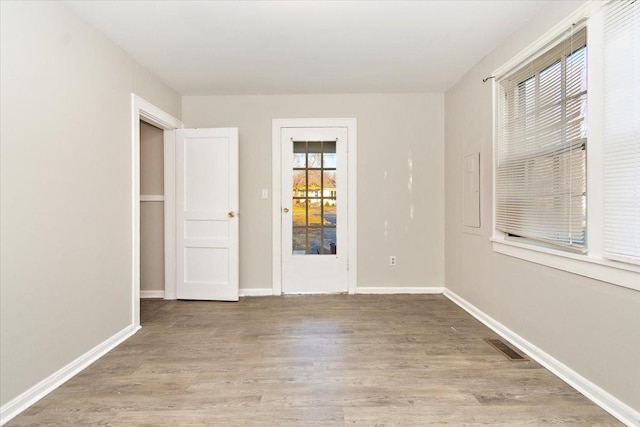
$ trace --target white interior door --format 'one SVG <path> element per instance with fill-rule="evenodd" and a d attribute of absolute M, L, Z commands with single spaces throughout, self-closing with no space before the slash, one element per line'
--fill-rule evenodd
<path fill-rule="evenodd" d="M 238 132 L 237 128 L 217 129 L 180 129 L 176 131 L 176 162 L 177 284 L 177 299 L 237 301 L 239 296 L 238 263 Z"/>
<path fill-rule="evenodd" d="M 283 129 L 281 133 L 282 211 L 282 293 L 335 293 L 348 291 L 348 230 L 347 165 L 348 129 L 344 127 L 303 127 Z"/>

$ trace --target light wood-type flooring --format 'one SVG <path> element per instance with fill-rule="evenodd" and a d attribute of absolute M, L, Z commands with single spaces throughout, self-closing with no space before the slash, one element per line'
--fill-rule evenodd
<path fill-rule="evenodd" d="M 615 419 L 534 361 L 511 361 L 484 340 L 499 337 L 442 295 L 330 295 L 245 298 L 236 303 L 150 300 L 142 300 L 142 328 L 138 333 L 10 422 L 8 425 L 210 425 L 233 426 L 457 426 L 620 425 Z"/>

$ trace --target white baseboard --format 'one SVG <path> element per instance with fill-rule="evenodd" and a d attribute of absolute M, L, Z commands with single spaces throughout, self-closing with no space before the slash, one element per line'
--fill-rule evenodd
<path fill-rule="evenodd" d="M 442 294 L 445 286 L 433 286 L 399 287 L 387 287 L 365 286 L 358 286 L 355 291 L 356 294 Z"/>
<path fill-rule="evenodd" d="M 268 296 L 272 296 L 273 294 L 273 289 L 271 288 L 240 288 L 239 291 L 239 296 L 242 297 Z"/>
<path fill-rule="evenodd" d="M 442 294 L 445 286 L 426 286 L 404 287 L 388 287 L 366 286 L 358 286 L 354 293 L 357 294 Z M 239 288 L 239 297 L 256 296 L 273 296 L 273 288 Z"/>
<path fill-rule="evenodd" d="M 165 297 L 165 291 L 163 290 L 141 290 L 140 293 L 140 298 L 144 299 L 148 299 L 159 298 L 161 299 Z"/>
<path fill-rule="evenodd" d="M 141 328 L 130 325 L 98 345 L 86 353 L 43 380 L 34 386 L 0 407 L 0 425 L 3 425 L 74 376 L 134 334 Z"/>
<path fill-rule="evenodd" d="M 611 394 L 579 374 L 564 364 L 500 323 L 452 291 L 445 288 L 444 295 L 452 301 L 509 342 L 571 386 L 616 418 L 627 425 L 632 426 L 640 426 L 640 412 L 621 401 Z"/>

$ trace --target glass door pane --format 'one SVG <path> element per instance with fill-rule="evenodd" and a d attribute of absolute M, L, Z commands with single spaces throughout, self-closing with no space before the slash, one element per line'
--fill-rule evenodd
<path fill-rule="evenodd" d="M 292 222 L 293 255 L 337 255 L 337 212 L 336 141 L 293 141 L 293 161 L 292 204 L 293 209 Z"/>

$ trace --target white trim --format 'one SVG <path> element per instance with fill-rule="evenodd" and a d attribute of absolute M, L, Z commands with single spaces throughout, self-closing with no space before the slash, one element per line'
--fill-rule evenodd
<path fill-rule="evenodd" d="M 388 287 L 366 286 L 358 286 L 355 291 L 356 294 L 442 294 L 444 290 L 444 286 L 436 286 L 396 287 Z"/>
<path fill-rule="evenodd" d="M 281 242 L 282 229 L 281 216 L 282 203 L 281 198 L 281 145 L 280 138 L 281 128 L 285 125 L 274 119 L 272 123 L 272 249 L 272 281 L 273 295 L 282 295 L 282 280 L 281 261 L 282 257 Z"/>
<path fill-rule="evenodd" d="M 164 202 L 164 195 L 140 195 L 140 202 Z"/>
<path fill-rule="evenodd" d="M 175 161 L 176 155 L 175 151 L 176 143 L 175 138 L 176 134 L 175 130 L 164 130 L 164 239 L 165 261 L 165 292 L 164 299 L 171 300 L 177 299 L 176 277 L 176 251 L 177 247 L 176 238 L 176 201 L 175 197 L 176 185 L 176 166 Z"/>
<path fill-rule="evenodd" d="M 640 412 L 632 408 L 575 371 L 511 330 L 476 307 L 452 291 L 445 288 L 444 295 L 478 320 L 554 374 L 616 418 L 627 425 L 640 425 Z"/>
<path fill-rule="evenodd" d="M 318 292 L 312 291 L 310 292 L 298 291 L 294 292 L 287 292 L 282 294 L 281 296 L 285 296 L 304 295 L 346 295 L 349 293 L 345 292 Z"/>
<path fill-rule="evenodd" d="M 182 128 L 183 126 L 182 122 L 178 119 L 165 112 L 165 111 L 133 93 L 132 94 L 132 101 L 134 108 L 134 113 L 137 109 L 138 117 L 136 118 L 163 130 L 168 130 Z"/>
<path fill-rule="evenodd" d="M 143 299 L 156 299 L 160 298 L 161 299 L 165 298 L 165 291 L 163 290 L 141 290 L 140 293 L 140 298 Z"/>
<path fill-rule="evenodd" d="M 239 297 L 251 297 L 270 296 L 274 295 L 272 288 L 239 288 Z"/>
<path fill-rule="evenodd" d="M 587 78 L 588 96 L 588 109 L 587 113 L 588 135 L 586 158 L 587 166 L 587 195 L 586 199 L 587 207 L 587 243 L 590 256 L 602 258 L 604 242 L 604 206 L 603 184 L 604 180 L 603 165 L 604 154 L 602 145 L 604 109 L 604 72 L 603 25 L 602 12 L 589 20 L 587 30 L 588 62 Z"/>
<path fill-rule="evenodd" d="M 358 227 L 357 214 L 358 199 L 357 194 L 358 177 L 357 172 L 357 119 L 347 119 L 345 122 L 348 128 L 348 138 L 349 142 L 347 150 L 348 162 L 348 239 L 349 243 L 348 258 L 348 293 L 355 294 L 357 286 L 357 275 L 358 271 L 357 267 L 357 231 Z"/>
<path fill-rule="evenodd" d="M 579 254 L 508 240 L 500 238 L 492 238 L 493 246 L 493 251 L 499 253 L 575 274 L 635 290 L 640 292 L 640 266 Z"/>
<path fill-rule="evenodd" d="M 182 122 L 132 92 L 131 96 L 132 120 L 131 165 L 132 176 L 131 185 L 132 215 L 132 239 L 131 243 L 132 253 L 132 291 L 131 295 L 132 301 L 132 324 L 138 328 L 140 323 L 140 198 L 140 120 L 164 130 L 182 128 Z M 169 216 L 166 212 L 175 208 L 169 203 L 164 203 L 165 219 Z M 169 259 L 165 259 L 165 265 L 173 261 Z M 165 160 L 165 169 L 170 161 Z"/>
<path fill-rule="evenodd" d="M 281 198 L 281 129 L 291 127 L 299 128 L 310 127 L 346 127 L 348 131 L 348 211 L 347 215 L 348 231 L 348 292 L 352 294 L 356 293 L 357 283 L 357 118 L 323 118 L 303 119 L 273 119 L 272 124 L 272 240 L 273 244 L 272 261 L 272 277 L 273 295 L 282 295 L 282 248 L 281 235 L 282 231 L 281 216 L 282 203 Z"/>
<path fill-rule="evenodd" d="M 0 409 L 0 426 L 8 422 L 23 411 L 83 370 L 121 343 L 136 333 L 141 327 L 130 325 L 125 328 L 57 371 L 5 404 Z"/>

